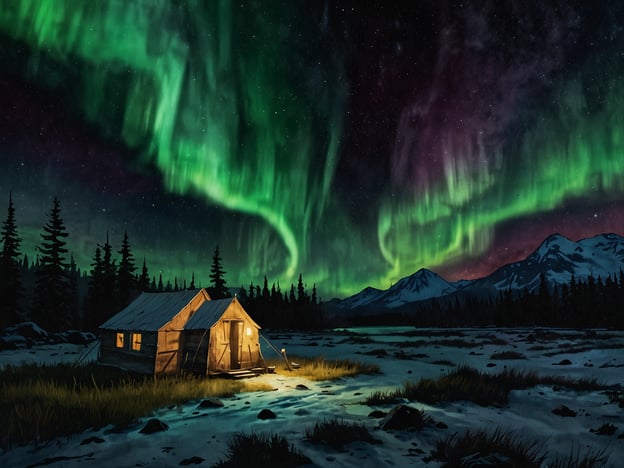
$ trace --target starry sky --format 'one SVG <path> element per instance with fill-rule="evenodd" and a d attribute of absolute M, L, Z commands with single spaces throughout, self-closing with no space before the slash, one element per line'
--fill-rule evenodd
<path fill-rule="evenodd" d="M 367 286 L 384 288 L 425 266 L 450 280 L 477 278 L 526 255 L 555 231 L 575 240 L 605 232 L 624 232 L 624 2 L 600 1 L 328 1 L 72 0 L 0 0 L 0 194 L 6 202 L 12 190 L 23 253 L 33 255 L 54 196 L 59 196 L 71 251 L 80 267 L 88 270 L 96 245 L 109 237 L 116 251 L 126 229 L 138 264 L 145 258 L 151 275 L 190 280 L 193 271 L 199 284 L 207 285 L 213 250 L 219 244 L 229 286 L 261 282 L 264 275 L 286 288 L 302 273 L 309 288 L 315 282 L 322 298 L 349 296 Z"/>

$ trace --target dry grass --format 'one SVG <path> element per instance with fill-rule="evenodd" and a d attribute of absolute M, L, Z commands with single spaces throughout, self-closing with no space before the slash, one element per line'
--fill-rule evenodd
<path fill-rule="evenodd" d="M 333 419 L 333 420 L 316 423 L 312 430 L 306 428 L 306 439 L 311 442 L 317 444 L 324 443 L 337 450 L 342 450 L 345 445 L 353 442 L 360 441 L 372 444 L 377 443 L 363 424 L 354 423 L 350 423 Z"/>
<path fill-rule="evenodd" d="M 297 356 L 289 356 L 289 361 L 299 364 L 300 368 L 289 371 L 282 359 L 275 358 L 267 361 L 269 366 L 275 366 L 276 372 L 283 375 L 296 375 L 300 377 L 304 377 L 314 381 L 330 380 L 362 374 L 375 374 L 379 372 L 379 366 L 358 361 L 346 360 L 329 360 L 322 357 L 316 357 L 312 358 Z"/>
<path fill-rule="evenodd" d="M 474 466 L 485 466 L 486 463 L 493 466 L 492 461 L 479 463 L 475 460 L 485 460 L 493 456 L 501 461 L 505 460 L 503 466 L 518 467 L 540 467 L 546 457 L 545 453 L 540 445 L 536 442 L 525 442 L 512 432 L 506 432 L 498 428 L 492 431 L 468 431 L 462 435 L 455 434 L 436 442 L 435 448 L 432 452 L 432 459 L 442 462 L 442 466 L 454 467 L 459 466 L 467 466 L 467 459 L 474 459 Z"/>
<path fill-rule="evenodd" d="M 223 379 L 200 379 L 189 376 L 163 377 L 156 378 L 128 374 L 124 377 L 121 373 L 110 379 L 110 371 L 93 366 L 88 367 L 92 372 L 88 380 L 85 375 L 85 369 L 74 369 L 69 366 L 29 366 L 25 369 L 8 369 L 0 373 L 0 438 L 8 445 L 39 441 L 80 432 L 89 428 L 98 428 L 110 424 L 123 426 L 131 424 L 161 408 L 207 397 L 224 397 L 247 391 L 271 390 L 271 386 Z M 69 374 L 73 371 L 77 375 L 69 381 Z"/>
<path fill-rule="evenodd" d="M 290 444 L 283 436 L 274 435 L 270 435 L 247 434 L 239 433 L 234 435 L 228 444 L 228 452 L 227 459 L 220 462 L 213 466 L 222 468 L 229 467 L 250 467 L 255 466 L 262 467 L 266 466 L 283 468 L 300 466 L 309 464 L 312 461 L 307 457 L 303 455 Z"/>
<path fill-rule="evenodd" d="M 422 379 L 417 382 L 406 382 L 403 388 L 388 392 L 377 392 L 371 395 L 365 402 L 369 405 L 376 405 L 396 401 L 401 398 L 431 404 L 448 401 L 470 401 L 482 406 L 501 405 L 507 402 L 508 395 L 511 390 L 530 388 L 540 384 L 555 385 L 576 390 L 594 390 L 604 388 L 594 380 L 583 379 L 575 380 L 564 377 L 554 376 L 539 376 L 533 372 L 526 372 L 507 369 L 496 375 L 481 372 L 475 369 L 465 366 L 459 367 L 435 379 Z"/>

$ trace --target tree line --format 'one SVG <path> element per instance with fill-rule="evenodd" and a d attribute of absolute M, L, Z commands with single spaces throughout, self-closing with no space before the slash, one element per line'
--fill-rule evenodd
<path fill-rule="evenodd" d="M 142 292 L 176 291 L 196 288 L 194 273 L 188 285 L 185 278 L 180 285 L 177 279 L 163 283 L 162 274 L 150 277 L 145 258 L 141 268 L 137 268 L 127 231 L 124 233 L 119 250 L 115 252 L 107 234 L 105 242 L 96 246 L 88 272 L 81 273 L 67 247 L 68 233 L 62 218 L 60 200 L 55 197 L 42 230 L 34 261 L 29 261 L 28 256 L 21 253 L 21 240 L 18 231 L 12 194 L 9 194 L 8 212 L 0 231 L 0 329 L 25 320 L 32 320 L 48 331 L 59 331 L 69 329 L 86 329 L 93 330 L 132 301 Z M 278 284 L 269 290 L 266 277 L 262 288 L 250 282 L 249 288 L 241 287 L 237 294 L 242 304 L 258 323 L 266 327 L 304 327 L 321 326 L 322 318 L 315 285 L 309 295 L 300 274 L 297 287 L 291 284 L 290 293 L 282 294 Z M 206 288 L 212 299 L 231 297 L 225 276 L 218 244 L 213 254 L 209 277 L 211 285 Z"/>
<path fill-rule="evenodd" d="M 539 285 L 532 292 L 525 288 L 521 291 L 503 290 L 494 297 L 465 297 L 457 296 L 445 300 L 441 299 L 428 301 L 408 310 L 399 310 L 392 319 L 387 315 L 359 319 L 359 324 L 386 323 L 391 319 L 393 323 L 398 323 L 419 326 L 454 327 L 489 326 L 511 327 L 518 326 L 570 327 L 586 328 L 605 327 L 619 329 L 624 329 L 624 314 L 621 309 L 624 302 L 624 273 L 621 269 L 619 274 L 608 275 L 605 279 L 591 275 L 584 280 L 578 279 L 573 275 L 568 283 L 549 284 L 544 274 L 540 275 Z"/>

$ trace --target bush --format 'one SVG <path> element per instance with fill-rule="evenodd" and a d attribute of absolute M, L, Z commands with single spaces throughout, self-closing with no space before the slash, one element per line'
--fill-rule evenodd
<path fill-rule="evenodd" d="M 435 443 L 435 447 L 432 453 L 431 459 L 443 462 L 443 466 L 485 466 L 485 465 L 519 467 L 540 467 L 546 456 L 541 446 L 536 442 L 523 442 L 515 433 L 502 431 L 499 427 L 491 432 L 483 431 L 468 431 L 462 435 L 454 434 Z"/>
<path fill-rule="evenodd" d="M 310 459 L 303 455 L 292 446 L 284 437 L 276 435 L 263 435 L 236 433 L 228 444 L 228 458 L 224 461 L 219 462 L 214 466 L 223 468 L 230 467 L 240 467 L 267 466 L 279 468 L 294 467 L 311 463 Z"/>
<path fill-rule="evenodd" d="M 316 423 L 312 430 L 306 429 L 306 439 L 316 444 L 325 443 L 334 449 L 341 450 L 346 445 L 356 441 L 360 441 L 372 444 L 376 442 L 363 424 L 353 423 L 341 422 L 335 420 L 326 421 L 322 423 Z"/>

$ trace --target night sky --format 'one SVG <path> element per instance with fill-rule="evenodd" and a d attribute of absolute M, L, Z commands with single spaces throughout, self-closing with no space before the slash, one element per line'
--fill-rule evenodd
<path fill-rule="evenodd" d="M 484 276 L 503 264 L 523 258 L 554 231 L 576 240 L 605 232 L 624 232 L 624 1 L 359 1 L 0 0 L 0 201 L 4 214 L 12 191 L 23 252 L 32 258 L 54 197 L 58 195 L 69 234 L 68 243 L 80 268 L 88 269 L 97 244 L 105 241 L 107 232 L 116 251 L 126 229 L 138 264 L 145 258 L 151 275 L 190 280 L 191 272 L 206 287 L 214 247 L 219 244 L 229 286 L 261 282 L 264 275 L 287 289 L 301 272 L 309 288 L 315 282 L 322 298 L 350 295 L 369 285 L 382 289 L 425 266 L 451 280 Z"/>

